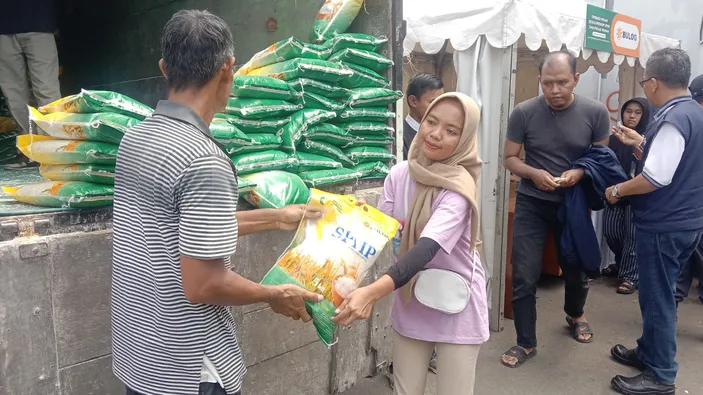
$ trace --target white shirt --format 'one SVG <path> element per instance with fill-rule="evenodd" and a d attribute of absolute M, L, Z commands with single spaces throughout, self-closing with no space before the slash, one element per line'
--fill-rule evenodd
<path fill-rule="evenodd" d="M 411 128 L 415 130 L 415 132 L 419 131 L 420 123 L 414 119 L 414 118 L 409 115 L 407 115 L 405 120 Z"/>
<path fill-rule="evenodd" d="M 651 144 L 650 149 L 643 168 L 643 176 L 657 188 L 668 186 L 672 181 L 685 149 L 685 141 L 683 135 L 673 124 L 666 122 L 660 128 Z"/>

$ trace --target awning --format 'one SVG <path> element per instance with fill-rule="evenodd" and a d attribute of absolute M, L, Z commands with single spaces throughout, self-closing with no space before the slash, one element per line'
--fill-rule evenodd
<path fill-rule="evenodd" d="M 636 58 L 583 48 L 585 39 L 587 2 L 580 0 L 433 0 L 404 0 L 404 18 L 407 22 L 407 33 L 404 43 L 404 56 L 407 56 L 419 45 L 423 52 L 430 54 L 439 52 L 447 39 L 455 50 L 462 51 L 472 47 L 480 35 L 485 37 L 490 45 L 497 48 L 504 48 L 515 44 L 523 34 L 526 46 L 532 50 L 538 50 L 544 40 L 550 51 L 560 50 L 563 44 L 571 52 L 588 60 L 595 52 L 596 56 L 591 62 L 610 63 L 620 65 L 626 58 L 629 66 L 634 66 Z M 680 47 L 680 41 L 668 38 L 642 33 L 640 64 L 644 66 L 650 55 L 656 50 L 668 47 Z"/>

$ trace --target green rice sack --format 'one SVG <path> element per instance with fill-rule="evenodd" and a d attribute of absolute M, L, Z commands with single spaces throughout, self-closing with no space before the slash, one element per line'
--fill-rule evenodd
<path fill-rule="evenodd" d="M 382 122 L 395 117 L 395 113 L 389 111 L 384 107 L 371 107 L 367 108 L 362 108 L 354 109 L 348 108 L 341 112 L 338 117 L 340 122 L 372 121 L 380 121 Z"/>
<path fill-rule="evenodd" d="M 276 170 L 283 170 L 294 169 L 297 165 L 297 160 L 289 154 L 280 151 L 272 150 L 242 154 L 232 156 L 231 159 L 237 170 L 238 175 L 243 175 L 265 171 Z"/>
<path fill-rule="evenodd" d="M 41 164 L 61 165 L 72 164 L 98 164 L 115 165 L 118 148 L 118 145 L 109 143 L 73 140 L 59 140 L 49 136 L 27 135 L 21 135 L 17 137 L 17 146 L 24 155 Z"/>
<path fill-rule="evenodd" d="M 328 45 L 318 45 L 305 43 L 291 36 L 290 38 L 280 41 L 257 53 L 244 65 L 239 69 L 235 75 L 244 75 L 248 74 L 253 70 L 282 61 L 299 58 L 325 60 L 332 54 L 332 47 Z"/>
<path fill-rule="evenodd" d="M 103 207 L 112 205 L 114 192 L 114 188 L 111 186 L 77 181 L 73 182 L 53 181 L 34 183 L 18 187 L 3 187 L 3 190 L 9 195 L 16 200 L 23 203 L 37 206 L 59 208 L 92 208 Z"/>
<path fill-rule="evenodd" d="M 43 114 L 34 108 L 29 106 L 29 119 L 48 135 L 59 139 L 100 141 L 115 144 L 119 144 L 127 130 L 139 123 L 137 119 L 124 115 L 116 113 L 103 113 L 83 114 L 59 112 L 47 114 Z"/>
<path fill-rule="evenodd" d="M 318 170 L 299 173 L 299 175 L 306 185 L 313 188 L 326 185 L 356 181 L 360 178 L 360 174 L 352 169 L 342 168 L 343 169 L 325 170 Z"/>
<path fill-rule="evenodd" d="M 255 134 L 264 133 L 273 134 L 290 121 L 290 116 L 279 118 L 254 120 L 244 119 L 228 114 L 218 113 L 214 115 L 216 119 L 223 119 L 232 124 L 248 135 L 251 134 Z"/>
<path fill-rule="evenodd" d="M 141 120 L 152 114 L 153 110 L 149 107 L 133 99 L 115 92 L 107 91 L 96 91 L 82 90 L 79 94 L 68 96 L 55 101 L 39 108 L 38 110 L 43 113 L 69 112 L 70 113 L 95 113 L 112 112 L 126 115 Z"/>
<path fill-rule="evenodd" d="M 334 37 L 336 33 L 345 33 L 359 12 L 363 4 L 364 0 L 326 0 L 320 9 L 313 24 L 312 41 L 319 43 Z"/>
<path fill-rule="evenodd" d="M 115 165 L 80 164 L 74 164 L 72 165 L 41 165 L 40 170 L 40 175 L 49 180 L 56 181 L 80 181 L 89 182 L 107 185 L 114 185 L 115 169 Z"/>
<path fill-rule="evenodd" d="M 386 88 L 390 86 L 390 81 L 376 72 L 365 67 L 348 63 L 342 65 L 351 72 L 351 76 L 340 81 L 340 86 L 349 89 L 364 88 L 366 87 L 371 88 L 375 87 L 382 88 Z"/>
<path fill-rule="evenodd" d="M 340 163 L 345 167 L 351 167 L 356 164 L 351 159 L 347 157 L 341 149 L 327 143 L 311 141 L 306 139 L 299 145 L 299 150 L 303 152 L 329 157 Z"/>
<path fill-rule="evenodd" d="M 300 94 L 294 90 L 284 81 L 274 78 L 266 76 L 256 76 L 241 75 L 233 77 L 233 84 L 231 92 L 232 96 L 243 98 L 280 100 L 295 101 L 299 98 Z"/>
<path fill-rule="evenodd" d="M 398 99 L 402 98 L 403 96 L 402 92 L 383 88 L 360 88 L 352 91 L 346 104 L 351 108 L 362 107 L 384 107 L 388 105 L 396 103 Z"/>
<path fill-rule="evenodd" d="M 294 59 L 278 63 L 250 71 L 249 75 L 263 75 L 272 77 L 287 81 L 299 78 L 305 78 L 334 83 L 347 78 L 353 75 L 352 71 L 337 63 L 322 60 L 306 59 Z"/>
<path fill-rule="evenodd" d="M 360 178 L 384 178 L 390 173 L 390 169 L 385 163 L 381 162 L 368 162 L 353 167 L 352 169 L 360 174 Z"/>
<path fill-rule="evenodd" d="M 357 140 L 357 137 L 351 135 L 345 130 L 335 125 L 324 123 L 313 126 L 303 133 L 303 137 L 309 140 L 319 142 L 327 143 L 339 147 L 345 147 Z"/>
<path fill-rule="evenodd" d="M 291 204 L 306 204 L 309 197 L 309 189 L 300 178 L 295 174 L 283 171 L 274 170 L 246 175 L 240 177 L 256 184 L 256 187 L 248 194 L 244 198 L 250 203 L 258 208 L 282 208 Z"/>
<path fill-rule="evenodd" d="M 330 111 L 337 113 L 341 112 L 345 108 L 344 104 L 329 98 L 314 93 L 308 92 L 304 92 L 302 96 L 302 103 L 306 108 L 319 109 Z"/>
<path fill-rule="evenodd" d="M 385 162 L 394 160 L 395 156 L 391 152 L 384 148 L 376 147 L 355 147 L 351 148 L 343 149 L 344 154 L 356 165 L 366 163 L 380 161 Z"/>
<path fill-rule="evenodd" d="M 342 62 L 346 64 L 352 64 L 365 67 L 376 72 L 383 72 L 393 65 L 393 61 L 381 55 L 374 52 L 351 48 L 347 48 L 333 54 L 328 60 L 331 62 Z"/>
<path fill-rule="evenodd" d="M 337 122 L 334 124 L 343 129 L 353 136 L 374 135 L 387 135 L 395 133 L 395 130 L 390 126 L 382 122 L 368 121 L 360 121 L 356 122 Z"/>
<path fill-rule="evenodd" d="M 237 184 L 238 194 L 241 199 L 243 197 L 250 192 L 256 187 L 256 184 L 248 180 L 241 177 L 237 177 L 237 181 L 238 185 Z"/>
<path fill-rule="evenodd" d="M 291 116 L 291 121 L 278 131 L 277 135 L 282 138 L 282 144 L 281 149 L 286 152 L 295 153 L 296 148 L 307 129 L 318 123 L 322 123 L 335 118 L 337 114 L 334 112 L 317 109 L 305 109 L 296 113 Z"/>
<path fill-rule="evenodd" d="M 246 119 L 258 119 L 274 117 L 282 117 L 299 110 L 304 107 L 300 104 L 295 104 L 282 100 L 258 99 L 230 98 L 226 107 L 226 112 L 231 115 Z"/>
<path fill-rule="evenodd" d="M 297 172 L 304 172 L 317 170 L 334 169 L 343 168 L 342 164 L 328 157 L 304 152 L 297 152 L 296 157 L 298 161 L 298 165 Z"/>
<path fill-rule="evenodd" d="M 356 140 L 348 144 L 343 148 L 361 147 L 365 146 L 386 147 L 393 142 L 393 137 L 386 135 L 365 135 L 363 136 L 357 136 Z"/>
<path fill-rule="evenodd" d="M 374 52 L 378 51 L 384 44 L 388 42 L 388 39 L 384 37 L 377 37 L 370 35 L 359 33 L 343 33 L 337 35 L 329 41 L 331 44 L 332 53 L 335 53 L 345 49 L 350 48 Z"/>
<path fill-rule="evenodd" d="M 333 99 L 346 100 L 350 93 L 350 89 L 343 88 L 335 84 L 332 84 L 305 78 L 300 78 L 289 81 L 288 84 L 299 93 L 306 92 L 314 93 L 320 95 Z"/>
<path fill-rule="evenodd" d="M 240 155 L 248 153 L 258 152 L 270 150 L 276 150 L 280 149 L 282 141 L 280 137 L 274 134 L 253 134 L 248 136 L 250 143 L 231 143 L 226 145 L 225 148 L 229 155 Z"/>
<path fill-rule="evenodd" d="M 238 128 L 234 125 L 221 118 L 214 118 L 211 123 L 209 127 L 214 139 L 215 139 L 225 144 L 233 140 L 237 140 L 243 142 L 251 142 L 250 138 Z"/>

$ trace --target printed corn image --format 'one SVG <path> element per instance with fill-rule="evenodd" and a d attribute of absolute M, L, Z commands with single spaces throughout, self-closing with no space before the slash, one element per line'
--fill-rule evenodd
<path fill-rule="evenodd" d="M 399 225 L 396 220 L 367 205 L 358 206 L 355 197 L 331 194 L 312 188 L 308 207 L 321 210 L 324 214 L 320 219 L 302 221 L 291 244 L 261 282 L 269 285 L 286 284 L 295 284 L 324 296 L 324 300 L 319 303 L 306 303 L 308 311 L 311 315 L 318 334 L 323 343 L 328 346 L 333 345 L 337 326 L 331 319 L 334 315 L 334 311 L 352 291 L 358 287 L 374 264 L 378 256 L 395 234 Z"/>

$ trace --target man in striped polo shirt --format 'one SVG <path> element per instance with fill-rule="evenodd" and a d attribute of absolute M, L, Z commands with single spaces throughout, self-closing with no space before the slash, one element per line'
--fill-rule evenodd
<path fill-rule="evenodd" d="M 231 88 L 234 62 L 232 34 L 223 20 L 205 11 L 179 11 L 165 26 L 161 40 L 162 58 L 159 65 L 170 86 L 169 100 L 159 102 L 154 114 L 127 133 L 120 146 L 115 179 L 114 232 L 112 290 L 112 341 L 114 374 L 126 384 L 127 394 L 160 395 L 239 395 L 245 368 L 236 338 L 234 321 L 227 307 L 265 302 L 276 312 L 295 319 L 310 320 L 303 300 L 318 301 L 323 297 L 291 285 L 271 287 L 254 283 L 229 270 L 231 255 L 235 252 L 238 236 L 269 229 L 295 229 L 303 216 L 314 217 L 320 213 L 305 212 L 305 206 L 292 206 L 279 210 L 236 211 L 238 194 L 234 165 L 212 138 L 208 126 L 215 113 L 224 108 Z"/>

